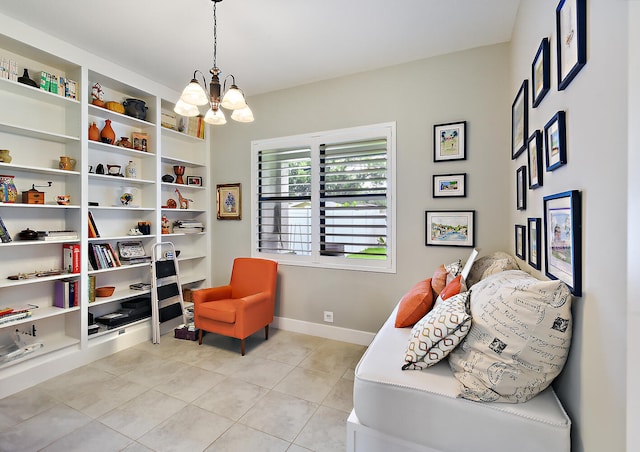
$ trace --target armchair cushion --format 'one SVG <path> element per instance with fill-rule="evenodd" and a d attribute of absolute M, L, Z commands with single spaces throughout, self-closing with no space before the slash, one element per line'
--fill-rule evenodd
<path fill-rule="evenodd" d="M 228 299 L 218 300 L 203 303 L 200 307 L 199 312 L 199 316 L 226 323 L 235 323 L 236 319 L 236 300 Z"/>

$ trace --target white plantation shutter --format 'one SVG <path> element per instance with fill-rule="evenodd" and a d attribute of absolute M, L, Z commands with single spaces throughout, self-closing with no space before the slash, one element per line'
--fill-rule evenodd
<path fill-rule="evenodd" d="M 350 142 L 320 146 L 320 254 L 325 255 L 338 255 L 368 259 L 385 259 L 387 239 L 387 144 L 385 139 L 372 141 Z"/>
<path fill-rule="evenodd" d="M 395 272 L 395 207 L 393 202 L 395 141 L 395 123 L 382 124 L 281 138 L 253 141 L 252 222 L 252 254 L 256 257 L 272 258 L 289 265 L 301 265 L 369 271 Z"/>

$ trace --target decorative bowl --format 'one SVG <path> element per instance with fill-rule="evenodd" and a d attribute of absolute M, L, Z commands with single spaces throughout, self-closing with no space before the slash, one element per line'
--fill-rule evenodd
<path fill-rule="evenodd" d="M 106 102 L 106 108 L 121 114 L 124 114 L 125 110 L 124 106 L 120 103 L 112 101 L 108 101 L 110 102 Z"/>
<path fill-rule="evenodd" d="M 99 297 L 107 297 L 111 296 L 114 292 L 115 290 L 115 286 L 102 286 L 104 287 L 100 287 L 96 288 L 96 296 Z"/>

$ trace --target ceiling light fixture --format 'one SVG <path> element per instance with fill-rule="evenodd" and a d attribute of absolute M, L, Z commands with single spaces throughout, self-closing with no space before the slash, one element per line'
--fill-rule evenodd
<path fill-rule="evenodd" d="M 216 4 L 223 0 L 211 0 L 213 4 L 214 35 L 213 48 L 213 66 L 210 70 L 211 78 L 209 85 L 209 95 L 196 78 L 196 74 L 200 74 L 206 87 L 205 75 L 199 70 L 194 71 L 193 78 L 183 91 L 181 96 L 174 108 L 175 112 L 183 116 L 196 116 L 200 113 L 198 106 L 209 104 L 210 108 L 203 119 L 209 124 L 220 125 L 226 124 L 226 118 L 220 106 L 233 111 L 231 118 L 239 122 L 254 122 L 252 110 L 248 107 L 243 93 L 236 84 L 234 75 L 230 74 L 225 77 L 223 87 L 220 83 L 221 70 L 217 66 L 217 25 Z M 226 87 L 228 78 L 232 79 L 228 90 Z"/>

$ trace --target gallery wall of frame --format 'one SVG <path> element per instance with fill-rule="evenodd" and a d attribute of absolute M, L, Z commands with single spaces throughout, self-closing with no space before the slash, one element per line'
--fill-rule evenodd
<path fill-rule="evenodd" d="M 531 64 L 531 78 L 520 83 L 512 105 L 511 156 L 516 168 L 516 208 L 520 215 L 526 214 L 528 208 L 542 211 L 543 218 L 527 216 L 525 224 L 514 224 L 514 254 L 532 268 L 543 272 L 547 277 L 564 281 L 570 288 L 574 296 L 582 296 L 582 192 L 571 186 L 558 193 L 543 194 L 543 181 L 557 177 L 554 186 L 562 185 L 563 172 L 568 165 L 568 151 L 567 130 L 569 118 L 565 110 L 556 111 L 544 124 L 534 124 L 529 113 L 529 90 L 531 94 L 531 108 L 538 108 L 546 98 L 553 97 L 555 93 L 551 88 L 551 61 L 555 61 L 557 72 L 557 92 L 568 89 L 572 81 L 586 64 L 586 22 L 586 0 L 560 0 L 555 11 L 555 36 L 543 37 Z M 521 164 L 518 159 L 527 150 L 526 164 Z M 556 41 L 554 60 L 550 43 Z"/>
<path fill-rule="evenodd" d="M 475 210 L 439 210 L 425 212 L 425 246 L 450 246 L 471 247 L 475 246 Z M 433 125 L 433 163 L 456 161 L 465 161 L 467 157 L 466 120 L 456 122 Z M 444 198 L 467 198 L 467 173 L 432 174 L 432 195 L 433 199 Z"/>

